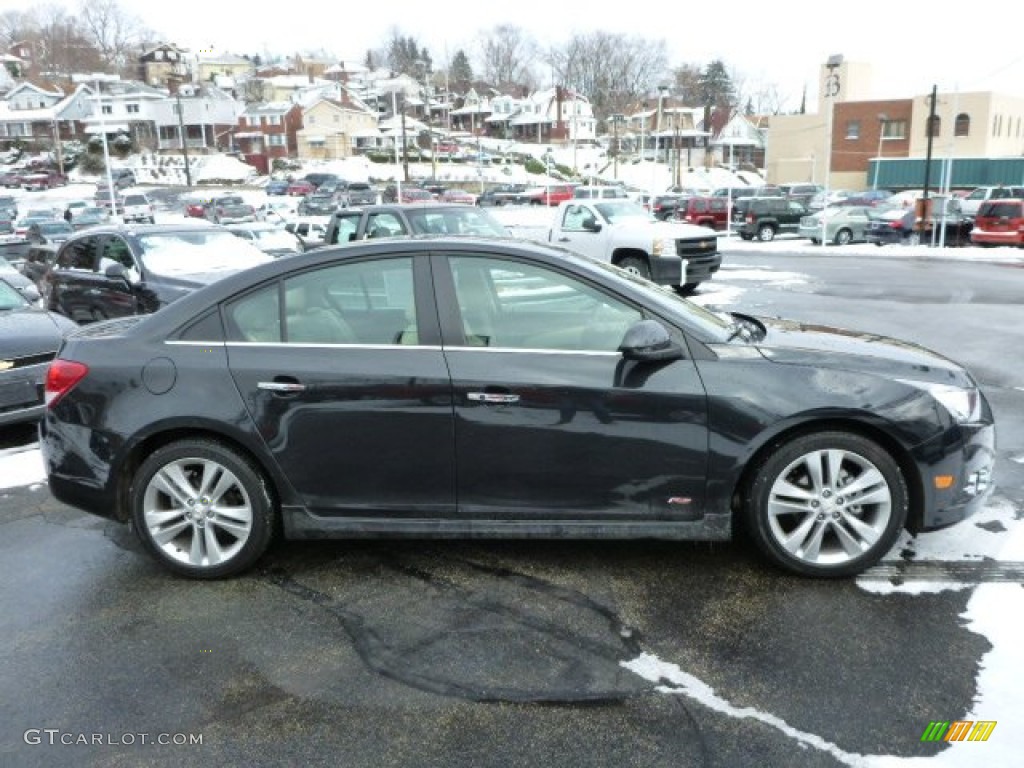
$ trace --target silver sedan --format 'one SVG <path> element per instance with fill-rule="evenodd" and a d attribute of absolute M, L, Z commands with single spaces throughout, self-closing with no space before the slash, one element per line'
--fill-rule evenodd
<path fill-rule="evenodd" d="M 825 216 L 824 240 L 839 245 L 864 241 L 869 221 L 869 208 L 858 206 L 834 206 L 802 218 L 798 231 L 800 236 L 808 238 L 815 244 L 821 243 L 823 236 L 822 216 Z"/>

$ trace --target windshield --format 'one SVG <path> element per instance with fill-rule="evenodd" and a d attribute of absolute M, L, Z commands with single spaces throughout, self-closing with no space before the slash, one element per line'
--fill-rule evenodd
<path fill-rule="evenodd" d="M 648 211 L 638 204 L 627 200 L 617 200 L 619 201 L 597 203 L 594 207 L 612 224 L 630 221 L 649 221 L 654 218 Z"/>
<path fill-rule="evenodd" d="M 26 307 L 30 306 L 28 301 L 12 286 L 4 280 L 0 279 L 0 311 Z"/>
<path fill-rule="evenodd" d="M 142 247 L 145 266 L 154 273 L 168 276 L 239 270 L 272 260 L 269 256 L 242 239 L 225 230 L 211 231 L 199 230 L 143 235 L 138 238 Z"/>

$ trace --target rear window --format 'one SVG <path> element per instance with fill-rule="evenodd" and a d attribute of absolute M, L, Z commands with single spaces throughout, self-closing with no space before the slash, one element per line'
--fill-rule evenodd
<path fill-rule="evenodd" d="M 1020 201 L 1000 201 L 983 203 L 980 207 L 978 213 L 978 218 L 1024 218 L 1024 202 Z"/>

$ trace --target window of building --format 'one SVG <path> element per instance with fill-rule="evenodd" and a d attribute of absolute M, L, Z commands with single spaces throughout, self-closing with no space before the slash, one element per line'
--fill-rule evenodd
<path fill-rule="evenodd" d="M 316 118 L 313 116 L 309 116 L 306 120 L 307 124 L 312 125 L 316 123 Z"/>
<path fill-rule="evenodd" d="M 852 120 L 847 122 L 846 127 L 846 134 L 845 138 L 849 140 L 858 140 L 860 137 L 860 133 L 861 125 L 860 121 Z"/>
<path fill-rule="evenodd" d="M 886 139 L 906 139 L 906 120 L 887 120 L 882 123 L 882 136 Z"/>
<path fill-rule="evenodd" d="M 965 113 L 961 113 L 956 116 L 954 136 L 959 137 L 965 137 L 969 136 L 970 128 L 970 116 Z"/>
<path fill-rule="evenodd" d="M 140 110 L 139 104 L 128 103 L 130 104 L 126 104 L 126 112 L 129 114 L 138 114 Z"/>
<path fill-rule="evenodd" d="M 941 117 L 934 115 L 935 116 L 930 116 L 926 123 L 926 131 L 925 136 L 935 138 L 939 137 L 941 134 Z"/>
<path fill-rule="evenodd" d="M 111 115 L 113 110 L 111 105 L 102 105 L 101 110 L 102 114 L 107 115 Z"/>
<path fill-rule="evenodd" d="M 281 120 L 280 116 L 276 115 L 268 115 L 267 118 L 267 125 L 275 126 L 281 124 Z"/>
<path fill-rule="evenodd" d="M 268 134 L 266 137 L 269 146 L 284 146 L 286 143 L 285 136 L 282 134 Z"/>

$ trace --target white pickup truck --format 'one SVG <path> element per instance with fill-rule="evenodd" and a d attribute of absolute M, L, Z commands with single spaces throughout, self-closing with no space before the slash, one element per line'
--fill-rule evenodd
<path fill-rule="evenodd" d="M 671 285 L 681 294 L 692 293 L 700 283 L 710 279 L 721 263 L 716 233 L 708 228 L 682 223 L 657 220 L 645 209 L 630 200 L 573 200 L 560 203 L 547 238 L 550 242 L 591 258 L 608 262 L 662 285 Z"/>

